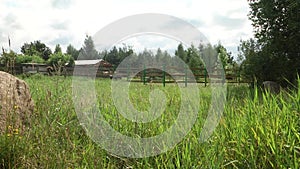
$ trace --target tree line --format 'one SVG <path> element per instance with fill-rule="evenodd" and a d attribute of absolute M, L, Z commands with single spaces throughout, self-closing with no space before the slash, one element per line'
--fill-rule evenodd
<path fill-rule="evenodd" d="M 191 44 L 191 46 L 184 48 L 183 44 L 179 44 L 174 54 L 182 59 L 190 67 L 201 67 L 208 68 L 203 64 L 214 65 L 210 63 L 220 64 L 225 68 L 238 68 L 241 72 L 242 77 L 251 81 L 257 81 L 258 85 L 265 81 L 275 81 L 285 86 L 296 82 L 300 72 L 300 6 L 300 0 L 278 0 L 271 3 L 269 0 L 248 0 L 250 11 L 248 16 L 252 23 L 254 31 L 254 38 L 246 40 L 241 40 L 238 48 L 239 54 L 236 62 L 231 55 L 220 43 L 214 46 L 208 45 L 204 46 L 200 44 Z M 136 53 L 130 46 L 114 47 L 108 51 L 106 50 L 100 52 L 95 49 L 94 42 L 90 36 L 86 36 L 83 47 L 78 50 L 74 46 L 69 45 L 66 51 L 62 52 L 59 43 L 55 48 L 54 52 L 42 42 L 36 41 L 29 43 L 25 43 L 21 48 L 22 55 L 11 51 L 6 52 L 3 48 L 2 56 L 0 59 L 0 63 L 4 64 L 8 66 L 14 63 L 25 63 L 30 62 L 43 63 L 47 63 L 52 65 L 63 64 L 73 65 L 75 60 L 82 58 L 87 59 L 104 59 L 116 67 L 120 64 L 122 60 L 128 56 L 132 56 L 132 64 L 137 63 L 143 59 L 153 59 L 159 62 L 167 62 L 172 64 L 173 58 L 168 52 L 158 49 L 154 52 L 146 49 L 142 52 Z M 221 63 L 217 63 L 212 57 L 203 57 L 210 54 L 214 50 Z"/>
<path fill-rule="evenodd" d="M 30 63 L 46 63 L 55 66 L 61 66 L 65 65 L 69 66 L 73 66 L 75 60 L 85 60 L 102 59 L 110 63 L 115 69 L 126 57 L 130 56 L 132 65 L 136 65 L 142 62 L 146 62 L 164 63 L 175 66 L 175 57 L 159 48 L 155 51 L 149 50 L 145 48 L 142 52 L 135 52 L 132 47 L 125 44 L 120 47 L 113 46 L 111 50 L 97 51 L 95 47 L 93 40 L 91 36 L 86 36 L 83 47 L 78 50 L 70 44 L 64 53 L 58 43 L 53 52 L 48 46 L 40 41 L 36 41 L 29 43 L 25 43 L 21 48 L 21 54 L 17 54 L 11 50 L 7 52 L 3 50 L 2 56 L 0 59 L 0 63 L 7 65 L 9 63 L 13 62 L 13 64 Z M 232 56 L 220 42 L 219 44 L 214 46 L 208 45 L 200 45 L 196 48 L 193 44 L 189 47 L 184 48 L 183 44 L 179 44 L 175 52 L 175 56 L 179 57 L 183 61 L 191 68 L 205 68 L 204 59 L 205 52 L 210 53 L 207 51 L 214 51 L 215 57 L 219 57 L 220 60 L 224 68 L 236 67 L 237 65 Z M 207 60 L 206 63 L 214 62 L 218 63 L 216 59 L 211 61 Z"/>
<path fill-rule="evenodd" d="M 275 81 L 280 83 L 281 85 L 286 86 L 292 83 L 296 83 L 300 70 L 300 0 L 279 0 L 270 2 L 269 0 L 247 0 L 251 9 L 248 16 L 252 23 L 254 31 L 254 38 L 242 41 L 239 46 L 239 58 L 242 62 L 241 66 L 241 70 L 243 70 L 243 75 L 249 79 L 255 80 L 259 83 L 266 81 Z"/>

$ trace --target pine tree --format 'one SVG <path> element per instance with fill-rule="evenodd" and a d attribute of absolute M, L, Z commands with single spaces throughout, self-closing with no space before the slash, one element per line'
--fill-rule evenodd
<path fill-rule="evenodd" d="M 84 45 L 79 55 L 79 58 L 77 59 L 83 60 L 87 60 L 100 59 L 100 56 L 98 52 L 95 48 L 94 43 L 92 39 L 92 37 L 87 35 L 85 41 L 84 40 Z"/>
<path fill-rule="evenodd" d="M 71 45 L 68 45 L 66 52 L 67 54 L 71 55 L 74 60 L 77 60 L 79 53 L 79 51 L 74 47 L 70 44 Z"/>
<path fill-rule="evenodd" d="M 54 53 L 62 53 L 62 50 L 59 44 L 57 44 L 55 48 Z"/>

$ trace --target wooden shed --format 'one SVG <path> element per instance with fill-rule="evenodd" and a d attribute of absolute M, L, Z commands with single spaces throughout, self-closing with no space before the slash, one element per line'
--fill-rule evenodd
<path fill-rule="evenodd" d="M 26 74 L 33 74 L 37 73 L 46 74 L 44 75 L 48 74 L 48 69 L 47 71 L 48 66 L 47 64 L 31 63 L 23 63 L 21 64 L 22 68 L 22 72 Z"/>
<path fill-rule="evenodd" d="M 94 74 L 96 70 L 97 73 L 96 74 L 97 77 L 110 77 L 110 76 L 113 72 L 113 66 L 109 63 L 108 62 L 103 60 L 104 59 L 100 59 L 96 60 L 76 60 L 75 63 L 75 68 L 76 70 L 73 75 L 82 76 L 90 76 Z"/>

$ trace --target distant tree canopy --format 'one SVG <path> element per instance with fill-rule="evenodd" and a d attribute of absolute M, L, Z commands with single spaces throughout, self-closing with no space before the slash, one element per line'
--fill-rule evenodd
<path fill-rule="evenodd" d="M 124 47 L 119 47 L 118 49 L 115 45 L 110 51 L 106 52 L 105 51 L 103 55 L 103 59 L 114 65 L 115 67 L 120 64 L 123 60 L 124 59 L 128 56 L 132 55 L 134 52 L 131 47 L 124 45 L 122 46 Z"/>
<path fill-rule="evenodd" d="M 46 44 L 39 42 L 41 41 L 33 41 L 35 42 L 28 43 L 24 43 L 24 44 L 21 48 L 21 52 L 25 55 L 33 56 L 34 55 L 39 56 L 45 60 L 49 60 L 48 59 L 52 53 L 51 49 L 45 45 Z"/>
<path fill-rule="evenodd" d="M 205 46 L 200 44 L 198 48 L 197 48 L 193 45 L 192 45 L 186 50 L 185 50 L 182 44 L 179 44 L 176 51 L 175 50 L 175 55 L 179 57 L 181 59 L 187 64 L 188 64 L 190 68 L 195 68 L 200 67 L 208 69 L 213 69 L 218 67 L 229 68 L 234 68 L 232 67 L 236 66 L 236 62 L 233 59 L 233 57 L 230 52 L 227 52 L 226 48 L 219 43 L 218 45 L 212 46 L 210 44 L 206 45 Z"/>
<path fill-rule="evenodd" d="M 300 30 L 300 0 L 278 0 L 271 3 L 269 0 L 248 0 L 251 10 L 249 14 L 249 18 L 252 22 L 255 34 L 255 39 L 251 39 L 246 41 L 242 41 L 239 47 L 240 55 L 239 57 L 244 59 L 242 64 L 242 68 L 244 75 L 252 79 L 255 77 L 259 83 L 266 80 L 271 80 L 280 82 L 283 84 L 287 84 L 286 80 L 293 82 L 300 72 Z"/>
<path fill-rule="evenodd" d="M 181 42 L 178 46 L 176 51 L 175 52 L 176 57 L 177 56 L 185 62 L 187 62 L 187 52 L 185 51 L 182 43 Z"/>
<path fill-rule="evenodd" d="M 232 57 L 231 52 L 227 52 L 227 49 L 219 43 L 219 44 L 215 46 L 215 49 L 218 54 L 218 57 L 220 60 L 223 68 L 231 68 L 235 66 L 236 66 L 236 62 L 234 60 L 233 55 Z"/>
<path fill-rule="evenodd" d="M 7 63 L 10 61 L 14 61 L 9 63 L 28 63 L 32 62 L 37 63 L 46 63 L 55 67 L 62 67 L 66 65 L 70 66 L 74 65 L 74 61 L 79 59 L 84 60 L 100 59 L 101 58 L 110 63 L 116 68 L 125 58 L 129 56 L 130 62 L 132 65 L 141 65 L 145 63 L 157 65 L 167 64 L 171 66 L 177 66 L 177 60 L 166 51 L 159 48 L 155 51 L 146 49 L 138 53 L 134 52 L 132 47 L 125 44 L 122 46 L 114 46 L 109 51 L 105 50 L 100 52 L 96 50 L 92 37 L 87 35 L 84 41 L 83 47 L 79 50 L 70 44 L 67 46 L 66 53 L 63 53 L 60 44 L 56 44 L 53 54 L 49 47 L 39 41 L 35 41 L 30 43 L 25 43 L 21 48 L 21 52 L 24 54 L 6 53 L 2 55 L 5 56 L 0 58 L 0 63 Z M 232 67 L 235 63 L 230 53 L 220 44 L 213 46 L 209 45 L 196 47 L 193 45 L 185 49 L 182 44 L 179 44 L 174 54 L 177 56 L 191 68 L 209 68 L 204 64 L 206 63 L 214 68 L 221 64 L 225 68 Z M 216 57 L 219 57 L 220 62 L 217 62 Z M 198 73 L 198 70 L 193 73 Z M 209 57 L 213 55 L 215 57 Z"/>
<path fill-rule="evenodd" d="M 62 50 L 60 45 L 58 43 L 55 47 L 54 53 L 62 53 Z"/>
<path fill-rule="evenodd" d="M 184 45 L 180 43 L 175 51 L 175 55 L 181 59 L 184 62 L 191 68 L 206 68 L 203 61 L 206 57 L 211 60 L 206 60 L 209 64 L 214 66 L 211 68 L 216 68 L 218 65 L 223 63 L 222 67 L 227 68 L 231 68 L 236 64 L 231 55 L 225 48 L 225 47 L 220 44 L 213 46 L 209 45 L 206 47 L 201 47 L 197 48 L 192 45 L 186 49 L 182 46 Z M 127 46 L 124 43 L 123 47 L 119 47 L 114 46 L 111 50 L 103 52 L 104 57 L 102 58 L 112 64 L 116 67 L 128 56 L 130 56 L 131 61 L 130 61 L 132 65 L 142 65 L 143 63 L 152 64 L 161 64 L 166 63 L 171 66 L 176 66 L 176 59 L 170 55 L 167 51 L 163 51 L 163 50 L 159 48 L 155 51 L 150 51 L 152 50 L 145 49 L 141 52 L 137 53 L 134 52 L 131 47 Z M 217 63 L 217 57 L 219 57 L 220 63 Z M 214 56 L 212 58 L 212 53 Z M 193 72 L 196 73 L 198 72 Z"/>
<path fill-rule="evenodd" d="M 80 51 L 79 56 L 80 57 L 76 59 L 85 60 L 90 60 L 99 59 L 101 58 L 99 53 L 98 52 L 95 48 L 95 46 L 93 40 L 91 36 L 86 35 L 86 37 L 84 41 L 84 44 Z"/>
<path fill-rule="evenodd" d="M 57 66 L 63 67 L 67 65 L 68 66 L 73 66 L 74 64 L 74 59 L 71 54 L 66 53 L 62 53 L 62 50 L 59 44 L 56 45 L 56 46 L 53 54 L 51 54 L 47 62 L 49 64 L 55 67 L 59 67 Z"/>
<path fill-rule="evenodd" d="M 71 55 L 71 57 L 75 60 L 77 60 L 78 56 L 80 52 L 80 51 L 75 48 L 75 47 L 70 44 L 71 45 L 68 45 L 66 52 L 67 54 Z"/>

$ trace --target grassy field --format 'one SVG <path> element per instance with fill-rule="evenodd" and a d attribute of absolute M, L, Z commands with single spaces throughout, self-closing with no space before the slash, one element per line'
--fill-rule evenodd
<path fill-rule="evenodd" d="M 72 77 L 46 77 L 38 75 L 23 79 L 28 82 L 31 89 L 32 96 L 35 102 L 35 109 L 31 129 L 21 136 L 16 128 L 0 137 L 0 168 L 300 168 L 300 91 L 288 91 L 282 92 L 278 95 L 262 94 L 257 90 L 251 90 L 246 86 L 228 86 L 228 94 L 225 110 L 218 126 L 211 137 L 205 143 L 199 143 L 198 139 L 210 105 L 211 94 L 210 89 L 199 85 L 200 99 L 200 109 L 197 121 L 193 128 L 188 134 L 177 146 L 165 153 L 152 157 L 134 159 L 123 157 L 118 157 L 104 150 L 86 135 L 77 118 L 72 99 Z M 116 130 L 123 134 L 134 137 L 148 137 L 162 133 L 169 127 L 177 116 L 181 100 L 178 87 L 174 84 L 167 84 L 165 88 L 160 85 L 144 85 L 140 83 L 132 83 L 129 91 L 130 99 L 139 111 L 147 110 L 150 106 L 148 97 L 151 90 L 158 88 L 165 92 L 167 97 L 167 105 L 163 115 L 153 122 L 143 124 L 131 122 L 119 115 L 111 99 L 110 79 L 97 79 L 96 88 L 100 109 L 108 123 Z"/>

